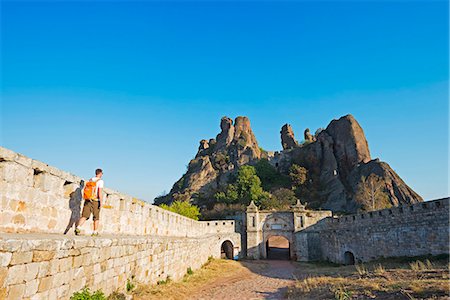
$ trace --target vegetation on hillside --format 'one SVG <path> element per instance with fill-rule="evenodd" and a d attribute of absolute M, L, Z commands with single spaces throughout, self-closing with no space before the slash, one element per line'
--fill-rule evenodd
<path fill-rule="evenodd" d="M 167 210 L 174 212 L 192 219 L 197 220 L 199 219 L 200 213 L 199 209 L 197 206 L 193 205 L 186 201 L 174 201 L 170 206 L 163 203 L 160 207 Z"/>

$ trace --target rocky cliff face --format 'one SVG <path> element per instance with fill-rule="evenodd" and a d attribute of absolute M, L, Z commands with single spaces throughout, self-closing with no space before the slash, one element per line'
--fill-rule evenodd
<path fill-rule="evenodd" d="M 388 197 L 387 201 L 392 205 L 409 204 L 423 201 L 423 199 L 409 187 L 404 182 L 392 169 L 388 164 L 377 159 L 372 160 L 367 142 L 362 128 L 351 114 L 331 122 L 326 129 L 320 132 L 311 143 L 277 154 L 272 161 L 282 173 L 288 173 L 290 166 L 294 163 L 305 167 L 308 171 L 310 177 L 320 181 L 320 195 L 322 200 L 317 207 L 343 212 L 355 212 L 361 205 L 361 200 L 358 196 L 358 192 L 364 183 L 363 179 L 373 174 L 377 175 L 383 182 L 381 189 Z M 310 199 L 301 199 L 308 202 Z"/>
<path fill-rule="evenodd" d="M 261 158 L 261 151 L 251 128 L 249 118 L 240 116 L 235 119 L 233 125 L 233 120 L 227 117 L 223 117 L 220 124 L 221 132 L 217 135 L 216 139 L 205 140 L 201 140 L 199 148 L 195 158 L 189 163 L 187 172 L 176 182 L 167 196 L 160 197 L 155 199 L 155 204 L 165 203 L 169 204 L 176 200 L 188 201 L 194 196 L 199 196 L 208 197 L 212 196 L 219 186 L 226 185 L 230 176 L 235 173 L 240 166 L 247 164 L 252 164 Z"/>
<path fill-rule="evenodd" d="M 314 136 L 309 133 L 309 129 L 305 130 L 305 143 L 301 145 L 295 140 L 294 133 L 290 125 L 286 124 L 281 129 L 281 143 L 284 150 L 268 157 L 271 164 L 282 174 L 289 174 L 289 169 L 294 163 L 308 169 L 309 181 L 317 188 L 315 208 L 321 208 L 344 212 L 355 212 L 361 205 L 361 198 L 358 193 L 364 183 L 364 179 L 375 173 L 382 181 L 382 190 L 388 197 L 387 201 L 392 205 L 407 204 L 423 201 L 421 197 L 405 184 L 387 163 L 381 162 L 377 159 L 373 160 L 363 130 L 353 116 L 347 115 L 331 122 L 326 129 Z M 211 198 L 217 190 L 227 184 L 231 175 L 235 173 L 240 166 L 257 162 L 263 156 L 251 128 L 247 117 L 237 117 L 234 122 L 229 118 L 223 117 L 220 125 L 221 131 L 215 139 L 201 140 L 197 155 L 189 164 L 187 172 L 176 182 L 168 195 L 155 199 L 155 203 L 170 203 L 175 200 L 191 201 L 193 197 L 201 196 Z M 300 199 L 304 202 L 309 202 L 313 199 Z"/>

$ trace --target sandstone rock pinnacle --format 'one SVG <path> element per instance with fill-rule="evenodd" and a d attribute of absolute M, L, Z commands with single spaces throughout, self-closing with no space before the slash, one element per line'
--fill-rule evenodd
<path fill-rule="evenodd" d="M 283 150 L 290 149 L 294 148 L 298 146 L 298 142 L 295 139 L 294 133 L 291 126 L 292 125 L 286 124 L 284 125 L 283 125 L 280 132 L 281 136 L 281 141 L 283 149 Z"/>

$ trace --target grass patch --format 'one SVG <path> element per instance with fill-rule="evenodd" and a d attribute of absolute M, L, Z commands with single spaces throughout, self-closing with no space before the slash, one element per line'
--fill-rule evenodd
<path fill-rule="evenodd" d="M 385 299 L 438 299 L 449 296 L 449 284 L 448 263 L 440 258 L 422 257 L 423 261 L 416 258 L 387 260 L 383 260 L 384 264 L 378 262 L 371 262 L 364 265 L 334 267 L 316 265 L 312 268 L 302 267 L 309 274 L 303 274 L 303 279 L 297 280 L 294 286 L 288 288 L 286 296 L 290 299 L 364 299 L 368 298 Z M 296 278 L 301 278 L 302 274 L 298 274 Z"/>

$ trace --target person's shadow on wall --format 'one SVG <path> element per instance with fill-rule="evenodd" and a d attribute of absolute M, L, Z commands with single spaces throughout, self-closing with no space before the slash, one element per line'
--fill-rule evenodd
<path fill-rule="evenodd" d="M 84 185 L 84 180 L 80 180 L 80 186 L 74 191 L 70 194 L 69 207 L 71 211 L 71 216 L 68 224 L 64 232 L 65 235 L 70 229 L 76 225 L 76 223 L 79 219 L 81 214 L 81 210 L 82 192 Z"/>

